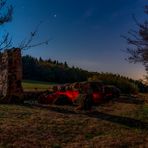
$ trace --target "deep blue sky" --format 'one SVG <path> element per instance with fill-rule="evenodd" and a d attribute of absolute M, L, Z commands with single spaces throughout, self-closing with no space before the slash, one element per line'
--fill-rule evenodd
<path fill-rule="evenodd" d="M 35 42 L 43 41 L 49 38 L 52 39 L 47 46 L 42 46 L 27 50 L 28 51 L 23 51 L 23 54 L 30 54 L 33 56 L 38 57 L 55 59 L 61 61 L 67 61 L 69 65 L 77 66 L 91 71 L 119 73 L 126 76 L 136 79 L 142 78 L 144 71 L 144 67 L 139 64 L 129 64 L 125 59 L 128 55 L 121 50 L 126 49 L 127 45 L 124 39 L 119 36 L 122 35 L 126 35 L 129 29 L 137 27 L 132 19 L 132 14 L 135 14 L 138 20 L 141 21 L 145 19 L 146 17 L 143 12 L 145 3 L 146 5 L 146 0 L 8 0 L 14 7 L 14 17 L 12 22 L 2 27 L 4 30 L 9 31 L 13 39 L 15 47 L 22 40 L 26 37 L 28 37 L 30 32 L 38 25 L 40 21 L 43 21 L 39 29 L 39 33 L 36 38 Z"/>

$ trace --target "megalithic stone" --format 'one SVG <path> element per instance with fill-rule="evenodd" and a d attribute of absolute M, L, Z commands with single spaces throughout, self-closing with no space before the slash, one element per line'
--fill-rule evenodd
<path fill-rule="evenodd" d="M 14 96 L 19 98 L 19 97 L 23 96 L 23 90 L 21 82 L 22 82 L 22 64 L 21 49 L 17 48 L 14 48 L 6 50 L 5 49 L 4 53 L 0 54 L 0 95 L 4 97 L 10 98 L 14 97 Z"/>

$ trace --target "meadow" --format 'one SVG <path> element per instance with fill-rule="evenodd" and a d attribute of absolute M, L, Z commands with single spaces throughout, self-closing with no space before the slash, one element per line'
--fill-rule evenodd
<path fill-rule="evenodd" d="M 55 83 L 45 82 L 39 81 L 27 80 L 23 80 L 22 85 L 22 86 L 25 92 L 26 91 L 44 91 L 48 89 L 51 89 L 49 88 L 53 86 L 54 84 L 55 86 Z"/>
<path fill-rule="evenodd" d="M 95 107 L 93 112 L 77 111 L 75 106 L 63 106 L 47 105 L 41 106 L 25 105 L 21 106 L 17 105 L 4 105 L 0 104 L 0 147 L 5 148 L 10 147 L 33 148 L 43 147 L 60 148 L 94 148 L 107 147 L 116 148 L 131 147 L 135 148 L 144 147 L 148 147 L 148 102 L 147 95 L 141 94 L 136 97 L 132 96 L 122 96 L 107 103 L 99 105 L 98 107 Z"/>

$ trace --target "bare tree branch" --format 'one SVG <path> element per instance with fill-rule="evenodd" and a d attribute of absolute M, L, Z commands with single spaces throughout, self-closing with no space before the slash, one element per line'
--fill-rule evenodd
<path fill-rule="evenodd" d="M 12 39 L 9 34 L 10 33 L 5 33 L 7 34 L 3 35 L 2 40 L 0 42 L 0 51 L 11 47 L 12 45 Z"/>
<path fill-rule="evenodd" d="M 2 25 L 6 23 L 11 21 L 12 19 L 13 9 L 12 5 L 11 5 L 6 8 L 6 10 L 7 8 L 6 13 L 1 13 L 1 10 L 2 12 L 4 8 L 5 8 L 7 0 L 0 0 L 0 25 Z M 11 39 L 9 33 L 6 33 L 6 34 L 2 36 L 2 38 L 0 42 L 0 51 L 5 49 L 11 47 L 12 41 L 12 37 Z"/>
<path fill-rule="evenodd" d="M 12 19 L 13 10 L 13 6 L 11 5 L 7 7 L 7 12 L 4 14 L 5 13 L 1 14 L 0 12 L 0 25 L 2 25 L 6 23 L 11 21 Z M 0 10 L 1 12 L 4 7 L 5 5 L 6 7 L 6 2 L 8 1 L 5 0 L 1 0 L 0 3 Z"/>
<path fill-rule="evenodd" d="M 148 71 L 148 23 L 147 19 L 144 23 L 139 23 L 136 18 L 135 15 L 132 15 L 133 19 L 136 24 L 138 28 L 138 31 L 132 30 L 134 29 L 129 30 L 128 34 L 130 35 L 128 36 L 121 36 L 127 41 L 128 45 L 131 45 L 126 49 L 128 50 L 126 50 L 129 55 L 128 60 L 130 62 L 134 62 L 134 63 L 138 62 L 143 63 L 144 67 L 145 66 L 147 73 Z M 148 14 L 148 5 L 146 6 L 145 7 L 145 13 Z"/>
<path fill-rule="evenodd" d="M 37 26 L 33 32 L 31 32 L 29 38 L 27 39 L 22 40 L 18 47 L 22 50 L 26 50 L 30 48 L 31 48 L 45 44 L 48 44 L 49 40 L 40 42 L 38 43 L 33 43 L 33 40 L 34 42 L 36 36 L 37 36 L 39 26 L 40 26 L 42 22 L 40 22 Z M 12 5 L 11 5 L 7 7 L 6 6 L 7 0 L 0 0 L 0 20 L 0 25 L 2 25 L 6 23 L 11 21 L 12 19 L 13 9 Z M 0 41 L 0 51 L 3 50 L 5 50 L 11 47 L 12 47 L 12 39 L 9 34 L 10 33 L 5 33 L 7 34 L 3 35 L 2 39 Z M 6 8 L 6 11 L 7 12 L 3 11 L 4 10 L 5 10 L 4 8 Z M 4 12 L 2 13 L 1 13 L 2 11 Z"/>
<path fill-rule="evenodd" d="M 23 42 L 22 40 L 18 47 L 22 50 L 27 50 L 31 48 L 43 45 L 47 45 L 51 39 L 46 40 L 38 43 L 33 43 L 33 40 L 34 42 L 36 35 L 37 37 L 38 30 L 42 22 L 40 22 L 37 26 L 34 31 L 30 33 L 30 35 L 28 39 L 24 39 Z"/>

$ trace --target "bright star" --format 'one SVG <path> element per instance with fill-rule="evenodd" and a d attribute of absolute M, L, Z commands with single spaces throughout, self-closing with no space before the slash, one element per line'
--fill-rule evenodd
<path fill-rule="evenodd" d="M 52 16 L 55 18 L 58 16 L 55 14 Z"/>

